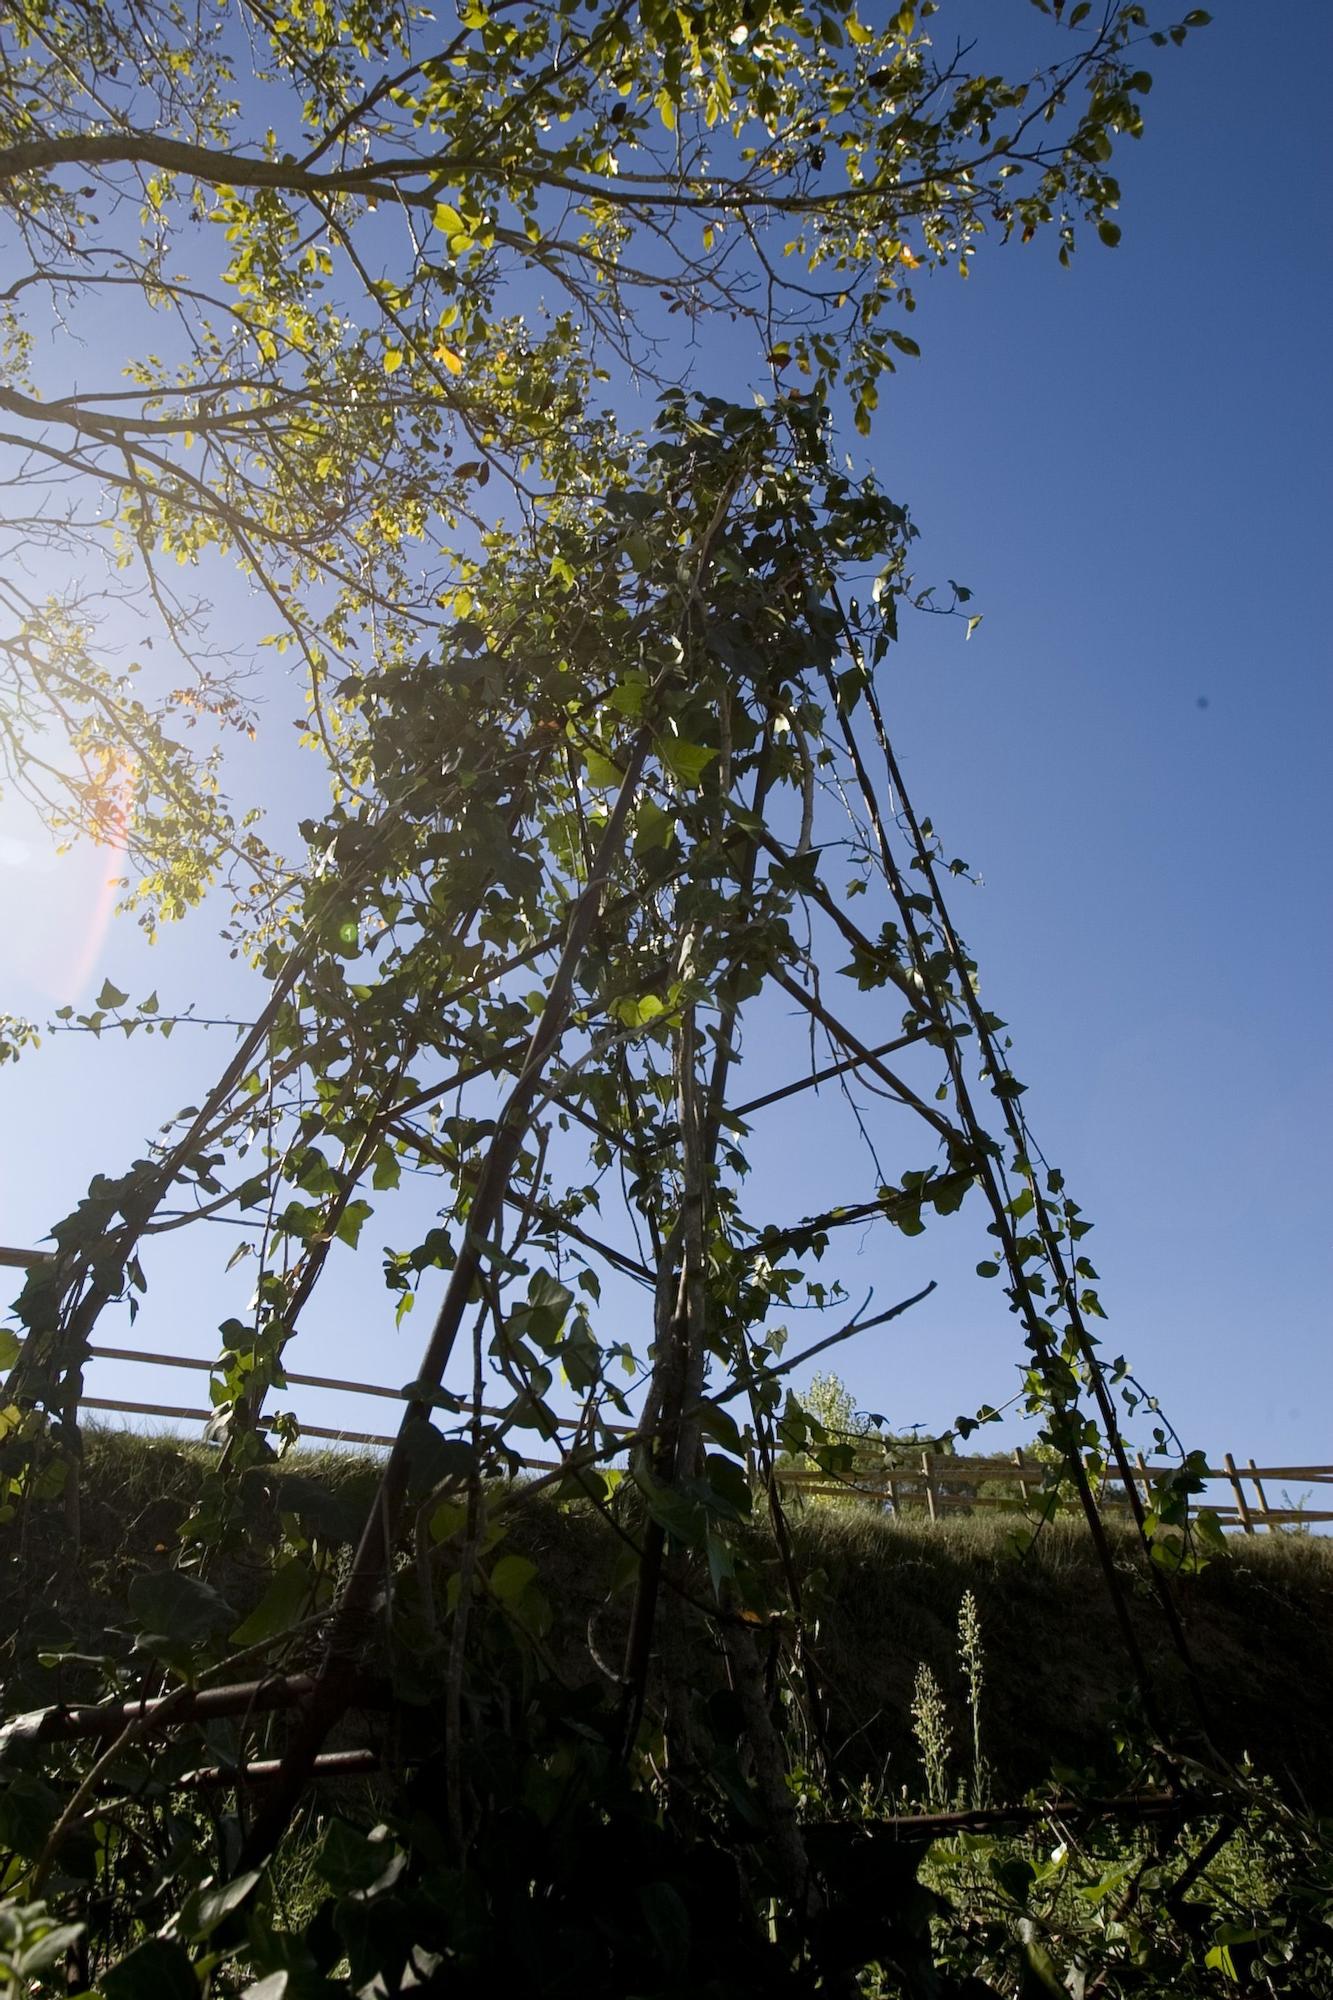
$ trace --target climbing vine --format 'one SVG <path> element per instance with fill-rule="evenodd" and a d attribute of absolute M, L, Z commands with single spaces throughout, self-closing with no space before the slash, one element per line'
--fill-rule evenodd
<path fill-rule="evenodd" d="M 1060 1989 L 1016 1919 L 977 1971 L 900 1854 L 868 1919 L 831 1744 L 816 1625 L 774 1467 L 802 1451 L 836 1471 L 840 1445 L 787 1391 L 802 1362 L 897 1322 L 926 1296 L 850 1297 L 836 1247 L 849 1227 L 911 1236 L 970 1201 L 981 1210 L 1051 1468 L 1033 1528 L 1067 1506 L 1083 1517 L 1115 1606 L 1139 1722 L 1125 1764 L 1165 1826 L 1154 1864 L 1182 1896 L 1207 1865 L 1178 1844 L 1205 1809 L 1223 1830 L 1252 1815 L 1306 1859 L 1316 1913 L 1329 1907 L 1323 1850 L 1294 1812 L 1257 1796 L 1215 1750 L 1168 1572 L 1202 1553 L 1185 1460 L 1171 1515 L 1142 1505 L 1118 1433 L 1125 1363 L 1103 1359 L 1085 1218 L 1040 1149 L 951 906 L 958 861 L 906 792 L 881 675 L 919 598 L 908 510 L 844 457 L 842 432 L 867 433 L 921 266 L 967 265 L 984 233 L 1117 236 L 1113 144 L 1141 128 L 1142 52 L 1207 18 L 1151 29 L 1143 7 L 1049 9 L 1050 60 L 1022 83 L 945 56 L 929 6 L 866 23 L 852 7 L 464 7 L 450 29 L 395 7 L 261 9 L 242 3 L 209 13 L 45 5 L 13 14 L 0 102 L 0 190 L 31 269 L 5 293 L 8 447 L 45 478 L 98 492 L 106 511 L 49 516 L 65 558 L 110 548 L 191 679 L 145 692 L 97 664 L 95 603 L 12 601 L 0 734 L 7 769 L 61 825 L 124 828 L 144 921 L 215 909 L 264 990 L 221 1072 L 140 1161 L 92 1183 L 20 1291 L 0 1449 L 4 1517 L 17 1546 L 53 1506 L 78 1545 L 83 1374 L 98 1322 L 145 1293 L 160 1230 L 225 1214 L 255 1274 L 250 1308 L 219 1326 L 211 1463 L 175 1541 L 132 1581 L 117 1642 L 60 1663 L 60 1705 L 26 1709 L 54 1657 L 16 1637 L 6 1755 L 10 1984 L 61 1964 L 68 1990 L 307 1994 L 436 1991 L 851 1993 L 871 1974 L 912 1995 Z M 430 1318 L 395 1438 L 354 1528 L 273 1468 L 299 1428 L 268 1410 L 313 1300 L 345 1252 L 369 1255 L 383 1241 L 386 1319 Z M 167 581 L 166 560 L 211 577 L 236 564 L 302 679 L 302 747 L 326 767 L 329 803 L 278 847 L 222 790 L 254 719 L 243 675 Z M 747 1186 L 766 1108 L 832 1083 L 867 1165 L 816 1214 L 771 1213 Z M 86 314 L 113 278 L 177 329 L 168 359 L 144 346 L 124 392 L 59 391 L 26 317 L 34 297 Z M 620 1551 L 580 1673 L 558 1654 L 558 1612 L 525 1537 L 539 1507 Z M 699 393 L 673 359 L 676 324 L 739 328 L 750 395 Z M 777 1090 L 746 1092 L 744 1057 L 783 1014 L 808 1038 Z M 1149 1590 L 1193 1704 L 1168 1714 L 1132 1600 Z M 74 1028 L 162 1029 L 190 1019 L 109 986 Z M 1132 1500 L 1133 1543 L 1112 1548 L 1092 1488 L 1110 1463 Z M 1127 1915 L 1091 1990 L 1138 1991 Z M 186 224 L 221 255 L 207 276 L 181 248 Z M 69 754 L 46 768 L 35 747 L 56 722 Z M 266 1579 L 254 1602 L 231 1602 L 246 1562 Z"/>

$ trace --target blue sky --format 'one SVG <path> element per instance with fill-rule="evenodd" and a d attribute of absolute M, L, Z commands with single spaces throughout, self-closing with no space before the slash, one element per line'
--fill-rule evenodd
<path fill-rule="evenodd" d="M 1125 241 L 1114 255 L 1081 254 L 1067 274 L 1037 250 L 982 261 L 967 288 L 933 289 L 917 318 L 925 356 L 890 404 L 879 459 L 925 529 L 927 553 L 973 587 L 987 621 L 966 649 L 947 627 L 915 634 L 895 705 L 911 783 L 987 881 L 960 909 L 994 1004 L 1012 1024 L 1035 1126 L 1097 1225 L 1093 1246 L 1111 1329 L 1184 1429 L 1215 1452 L 1228 1445 L 1280 1462 L 1329 1458 L 1330 1353 L 1330 889 L 1329 465 L 1330 149 L 1320 81 L 1333 55 L 1333 15 L 1307 4 L 1264 10 L 1261 57 L 1252 9 L 1226 5 L 1178 59 L 1158 61 L 1148 135 L 1123 161 Z M 1255 80 L 1281 49 L 1281 91 Z"/>
<path fill-rule="evenodd" d="M 1222 0 L 1210 29 L 1157 59 L 1147 138 L 1122 159 L 1124 242 L 1114 254 L 1088 246 L 1063 273 L 1049 243 L 980 254 L 972 280 L 926 284 L 912 329 L 924 349 L 883 394 L 873 452 L 884 482 L 922 527 L 918 573 L 968 583 L 985 621 L 970 644 L 949 621 L 912 620 L 885 680 L 886 702 L 917 803 L 985 879 L 957 892 L 955 914 L 981 965 L 987 1001 L 1010 1023 L 1034 1131 L 1092 1220 L 1110 1352 L 1125 1351 L 1191 1445 L 1278 1465 L 1330 1460 L 1330 1400 L 1330 904 L 1329 463 L 1330 155 L 1324 89 L 1333 56 L 1333 13 L 1313 0 L 1257 11 Z M 99 1168 L 114 1170 L 222 1062 L 228 1043 L 175 1040 L 108 1051 L 61 1037 L 0 1075 L 0 1242 L 37 1241 Z M 882 1303 L 935 1276 L 940 1289 L 916 1314 L 838 1360 L 861 1405 L 930 1427 L 1013 1392 L 1017 1338 L 998 1291 L 972 1278 L 978 1224 L 955 1218 L 910 1246 L 880 1229 L 852 1249 L 849 1282 L 875 1285 Z M 12 807 L 0 807 L 0 914 L 10 946 L 0 1008 L 36 1013 L 94 992 L 105 974 L 137 993 L 229 998 L 236 975 L 186 930 L 151 952 L 120 922 L 89 963 L 84 946 L 102 858 L 47 860 Z M 372 1267 L 302 1339 L 299 1366 L 406 1380 L 431 1300 L 395 1336 Z M 201 1314 L 196 1250 L 183 1234 L 160 1243 L 150 1301 L 135 1333 L 105 1325 L 102 1338 L 207 1355 L 224 1308 L 210 1288 Z M 815 1205 L 842 1168 L 816 1123 L 793 1121 L 761 1160 L 754 1192 L 790 1214 Z M 194 1403 L 190 1377 L 133 1373 L 135 1392 Z"/>

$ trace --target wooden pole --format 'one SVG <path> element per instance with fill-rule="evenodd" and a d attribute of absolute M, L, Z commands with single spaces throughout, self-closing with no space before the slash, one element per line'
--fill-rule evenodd
<path fill-rule="evenodd" d="M 206 1424 L 217 1414 L 213 1410 L 183 1406 L 171 1406 L 85 1396 L 81 1399 L 80 1408 L 195 1422 Z M 391 1446 L 395 1440 L 389 1436 L 300 1423 L 301 1436 L 319 1438 L 344 1443 Z M 255 1427 L 262 1431 L 272 1428 L 270 1419 L 260 1418 Z"/>
<path fill-rule="evenodd" d="M 921 1466 L 924 1479 L 925 1495 L 929 1518 L 933 1524 L 938 1520 L 936 1499 L 931 1469 L 930 1455 L 924 1451 L 921 1456 Z"/>
<path fill-rule="evenodd" d="M 1253 1520 L 1231 1452 L 1226 1452 L 1224 1456 L 1224 1466 L 1235 1496 L 1239 1516 L 1246 1533 L 1252 1535 L 1255 1531 Z"/>
<path fill-rule="evenodd" d="M 1136 1454 L 1136 1465 L 1142 1480 L 1144 1503 L 1146 1508 L 1151 1511 L 1153 1507 L 1153 1496 L 1150 1476 L 1143 1453 L 1139 1450 Z"/>
<path fill-rule="evenodd" d="M 1258 1497 L 1261 1513 L 1261 1517 L 1268 1532 L 1275 1532 L 1275 1526 L 1271 1518 L 1269 1505 L 1264 1488 L 1261 1482 L 1255 1460 L 1251 1457 L 1248 1461 L 1252 1484 Z"/>

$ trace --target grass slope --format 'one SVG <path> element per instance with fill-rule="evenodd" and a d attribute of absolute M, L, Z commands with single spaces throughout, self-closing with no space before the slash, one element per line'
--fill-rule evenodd
<path fill-rule="evenodd" d="M 1123 1647 L 1087 1533 L 1073 1522 L 1048 1529 L 1021 1561 L 1009 1553 L 1003 1517 L 951 1518 L 939 1527 L 842 1508 L 811 1508 L 792 1520 L 814 1651 L 830 1710 L 829 1738 L 842 1772 L 890 1800 L 921 1797 L 922 1781 L 908 1715 L 918 1664 L 929 1664 L 949 1703 L 960 1778 L 970 1750 L 956 1635 L 959 1601 L 970 1590 L 979 1608 L 987 1667 L 982 1710 L 983 1745 L 997 1799 L 1014 1798 L 1049 1776 L 1053 1762 L 1081 1771 L 1108 1766 L 1117 1716 L 1134 1696 Z M 1248 1754 L 1292 1796 L 1321 1811 L 1333 1809 L 1333 1543 L 1303 1535 L 1269 1535 L 1233 1540 L 1230 1555 L 1174 1586 L 1204 1688 L 1214 1744 L 1228 1758 Z M 71 1557 L 59 1504 L 45 1506 L 0 1542 L 0 1665 L 7 1711 L 82 1694 L 78 1667 L 41 1668 L 38 1652 L 123 1630 L 125 1595 L 135 1573 L 167 1563 L 207 1462 L 205 1448 L 118 1433 L 93 1433 L 87 1439 L 81 1552 Z M 519 1511 L 510 1544 L 536 1558 L 558 1618 L 552 1636 L 573 1672 L 591 1675 L 586 1643 L 591 1619 L 605 1657 L 615 1659 L 624 1599 L 609 1588 L 625 1547 L 594 1515 L 537 1503 Z M 375 1463 L 349 1455 L 300 1451 L 264 1475 L 274 1509 L 316 1519 L 325 1542 L 352 1539 L 378 1476 Z M 1169 1652 L 1159 1613 L 1128 1540 L 1114 1544 L 1143 1644 L 1186 1742 L 1195 1729 L 1183 1679 Z M 215 1579 L 240 1611 L 256 1601 L 266 1580 L 261 1568 L 238 1560 Z"/>

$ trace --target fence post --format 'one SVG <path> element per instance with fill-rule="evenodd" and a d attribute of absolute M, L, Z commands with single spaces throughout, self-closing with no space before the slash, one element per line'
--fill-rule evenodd
<path fill-rule="evenodd" d="M 1252 1535 L 1255 1531 L 1252 1517 L 1236 1467 L 1231 1453 L 1224 1453 L 1224 1466 L 1235 1496 L 1238 1512 L 1246 1534 Z"/>
<path fill-rule="evenodd" d="M 1258 1497 L 1261 1511 L 1260 1516 L 1268 1532 L 1272 1533 L 1278 1531 L 1270 1517 L 1270 1511 L 1264 1488 L 1259 1478 L 1255 1460 L 1251 1457 L 1248 1462 L 1252 1484 Z"/>
<path fill-rule="evenodd" d="M 924 1477 L 925 1495 L 929 1517 L 932 1523 L 937 1521 L 938 1517 L 934 1484 L 931 1469 L 931 1461 L 929 1453 L 923 1451 L 921 1459 L 922 1472 Z"/>
<path fill-rule="evenodd" d="M 83 1384 L 82 1369 L 70 1377 L 69 1399 L 61 1413 L 66 1473 L 63 1497 L 66 1532 L 75 1550 L 81 1549 L 82 1515 L 81 1511 L 82 1435 L 79 1423 L 79 1413 Z"/>
<path fill-rule="evenodd" d="M 1143 1454 L 1141 1450 L 1136 1453 L 1136 1466 L 1141 1476 L 1143 1489 L 1143 1501 L 1146 1509 L 1151 1513 L 1154 1507 L 1152 1487 L 1147 1465 Z"/>

